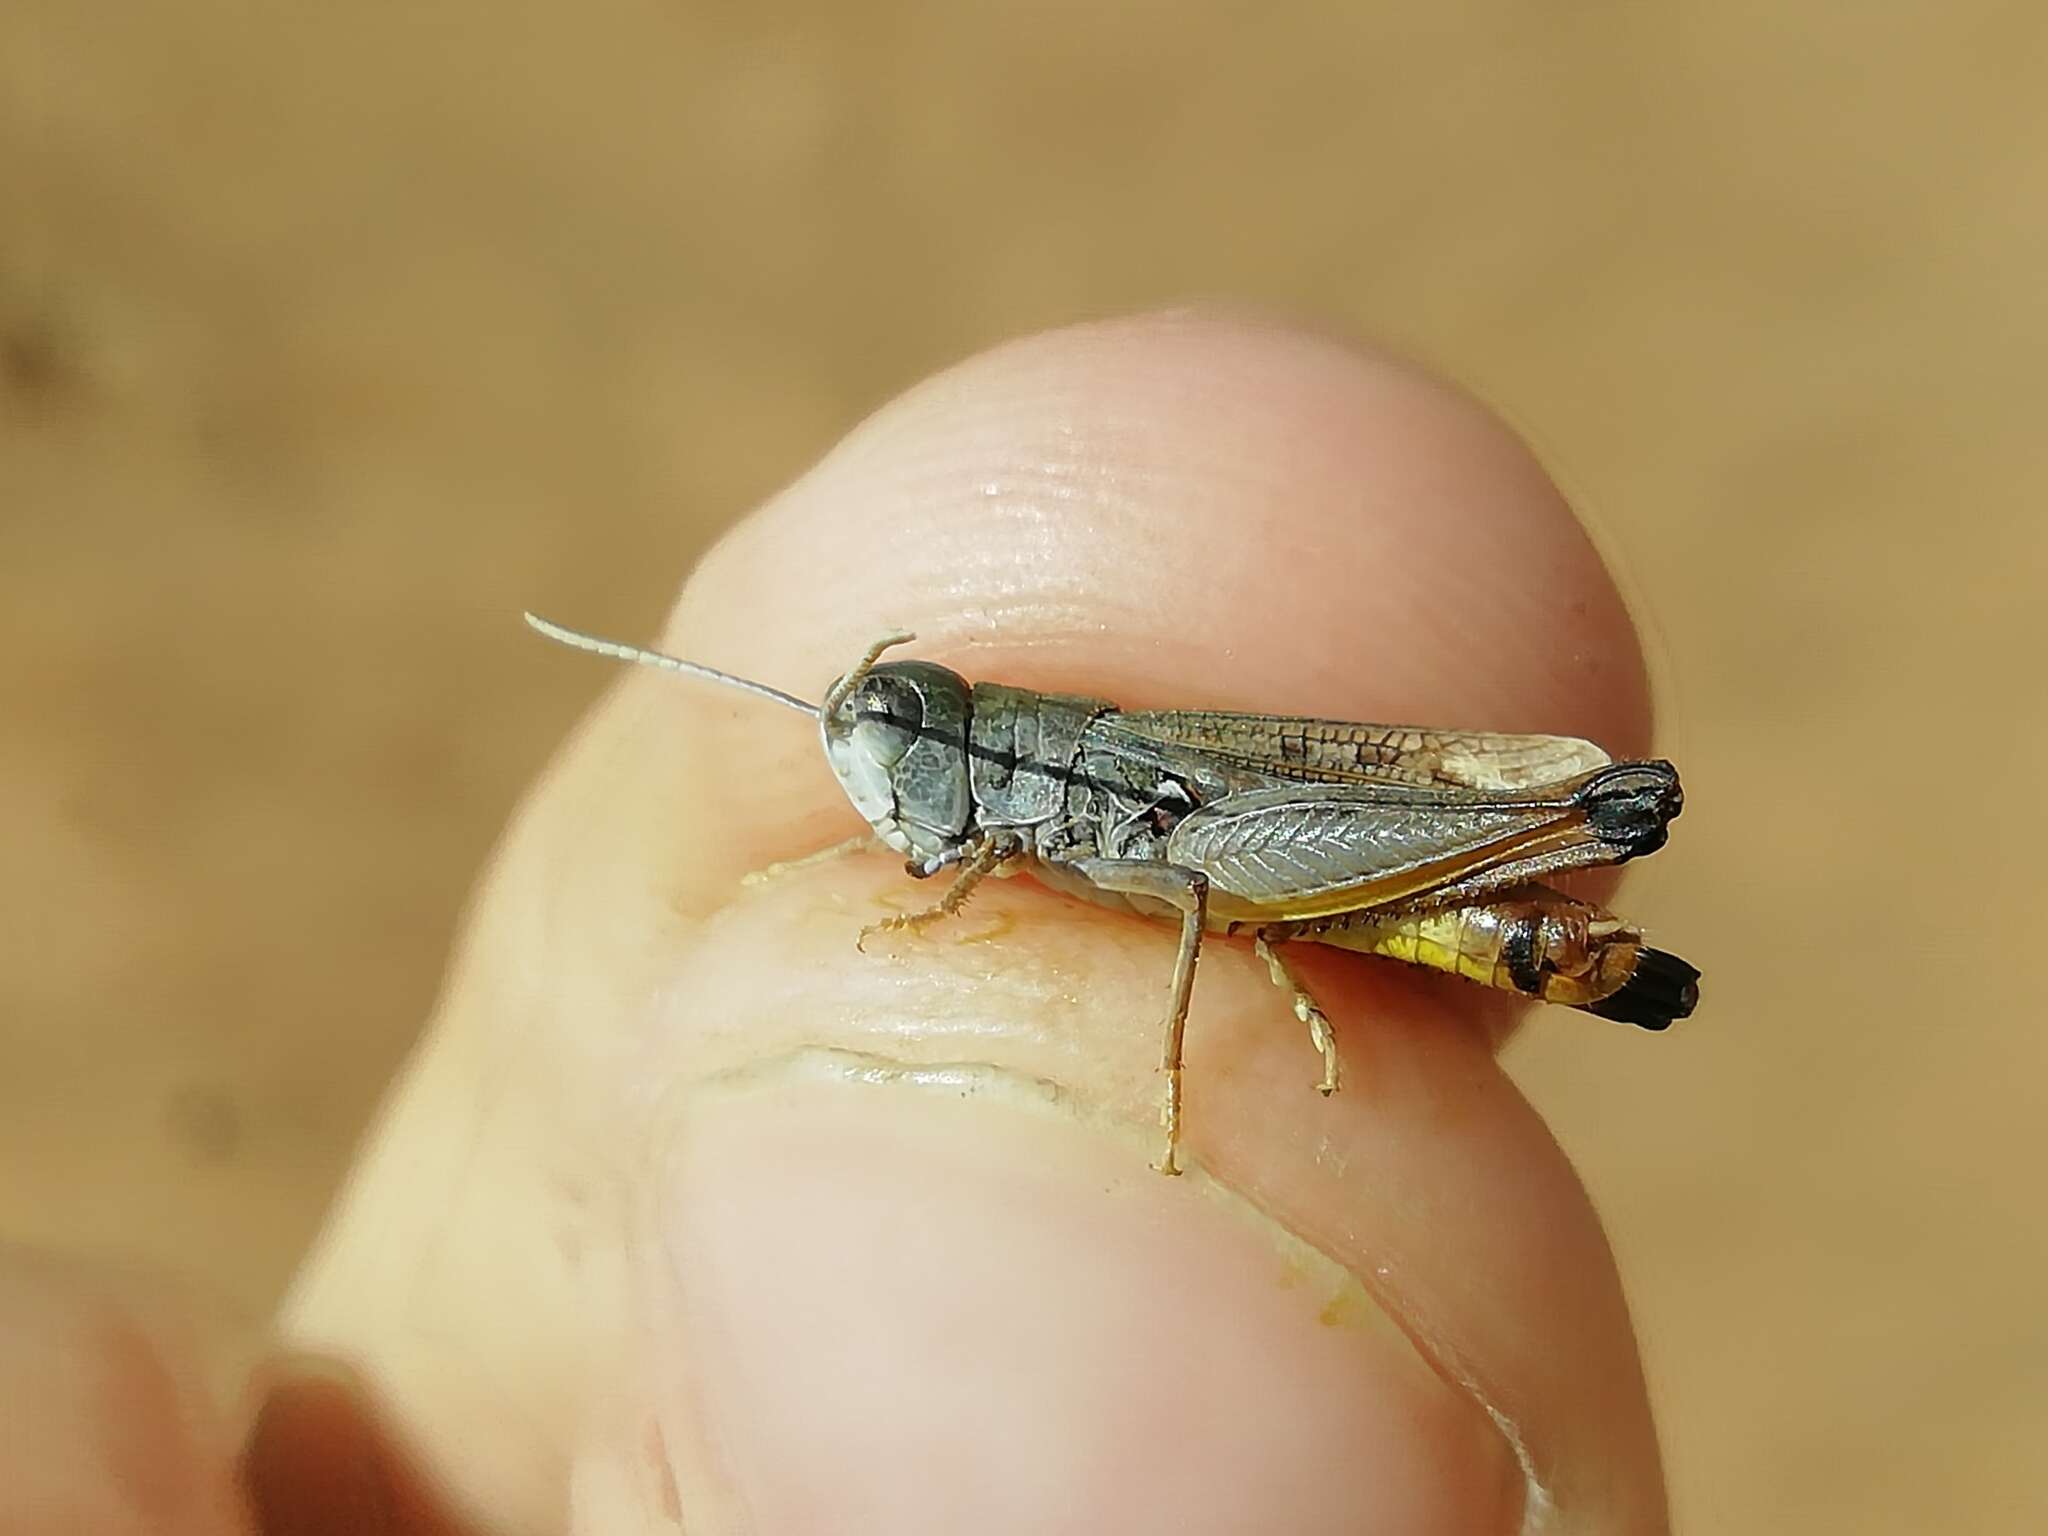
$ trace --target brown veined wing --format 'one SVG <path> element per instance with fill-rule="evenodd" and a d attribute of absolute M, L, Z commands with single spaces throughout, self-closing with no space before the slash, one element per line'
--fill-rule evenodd
<path fill-rule="evenodd" d="M 1094 722 L 1090 733 L 1167 761 L 1176 753 L 1198 753 L 1242 782 L 1435 785 L 1485 791 L 1514 791 L 1563 784 L 1611 763 L 1609 755 L 1592 742 L 1564 736 L 1456 731 L 1262 714 L 1180 710 L 1118 711 Z"/>

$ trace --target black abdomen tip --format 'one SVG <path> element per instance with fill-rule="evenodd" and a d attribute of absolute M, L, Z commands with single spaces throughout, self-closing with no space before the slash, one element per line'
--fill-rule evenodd
<path fill-rule="evenodd" d="M 1667 1028 L 1673 1021 L 1690 1016 L 1697 1003 L 1700 971 L 1675 955 L 1654 948 L 1640 951 L 1634 972 L 1619 990 L 1599 1002 L 1583 1005 L 1585 1010 L 1601 1017 L 1655 1031 Z"/>

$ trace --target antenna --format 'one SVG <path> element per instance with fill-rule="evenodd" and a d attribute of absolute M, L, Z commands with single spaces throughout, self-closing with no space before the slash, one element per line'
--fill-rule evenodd
<path fill-rule="evenodd" d="M 856 665 L 829 690 L 821 708 L 821 714 L 828 717 L 836 714 L 841 704 L 850 696 L 876 664 L 882 654 L 892 647 L 914 641 L 917 636 L 907 631 L 894 631 L 874 642 Z"/>
<path fill-rule="evenodd" d="M 820 716 L 819 707 L 775 688 L 662 653 L 585 634 L 554 623 L 529 611 L 523 614 L 526 623 L 542 635 L 570 647 L 605 657 L 676 672 L 716 683 L 763 698 L 816 719 Z"/>

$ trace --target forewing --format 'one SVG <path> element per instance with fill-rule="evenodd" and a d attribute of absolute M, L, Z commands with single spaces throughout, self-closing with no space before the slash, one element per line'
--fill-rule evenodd
<path fill-rule="evenodd" d="M 1203 711 L 1122 711 L 1098 719 L 1091 729 L 1123 747 L 1166 762 L 1198 756 L 1241 787 L 1257 783 L 1400 784 L 1491 791 L 1524 790 L 1565 783 L 1610 763 L 1610 757 L 1594 743 L 1571 737 L 1451 731 L 1272 715 Z"/>
<path fill-rule="evenodd" d="M 1171 831 L 1166 852 L 1169 861 L 1209 876 L 1212 910 L 1225 917 L 1290 920 L 1360 909 L 1415 897 L 1454 884 L 1470 891 L 1591 865 L 1618 862 L 1653 845 L 1638 832 L 1632 842 L 1619 834 L 1603 800 L 1588 798 L 1597 783 L 1638 771 L 1631 764 L 1548 791 L 1478 791 L 1444 787 L 1303 785 L 1265 788 L 1227 796 L 1190 812 Z"/>

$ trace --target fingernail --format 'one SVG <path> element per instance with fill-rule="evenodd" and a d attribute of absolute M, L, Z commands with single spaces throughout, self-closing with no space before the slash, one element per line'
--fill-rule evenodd
<path fill-rule="evenodd" d="M 682 1512 L 739 1514 L 755 1532 L 1109 1530 L 1473 1533 L 1516 1530 L 1524 1497 L 1521 1474 L 1497 1430 L 1475 1403 L 1440 1378 L 1351 1276 L 1197 1173 L 1176 1181 L 1149 1172 L 1144 1148 L 1067 1110 L 1049 1090 L 984 1069 L 901 1072 L 861 1059 L 814 1055 L 691 1104 L 666 1159 L 648 1277 L 660 1439 Z"/>

